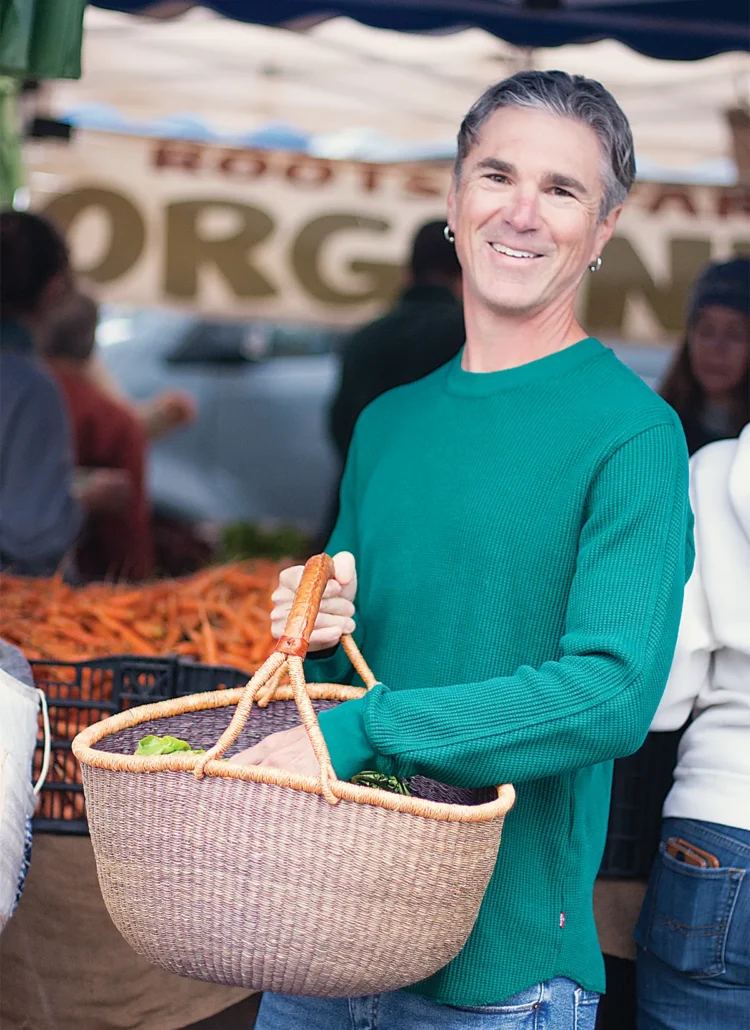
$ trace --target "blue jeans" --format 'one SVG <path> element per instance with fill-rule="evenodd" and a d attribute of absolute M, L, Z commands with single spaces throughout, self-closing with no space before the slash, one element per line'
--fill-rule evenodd
<path fill-rule="evenodd" d="M 349 999 L 322 999 L 264 994 L 254 1030 L 594 1030 L 599 995 L 582 989 L 571 980 L 559 977 L 524 990 L 500 1004 L 467 1007 L 440 1004 L 406 992 L 396 992 Z"/>
<path fill-rule="evenodd" d="M 638 947 L 638 1030 L 750 1030 L 750 831 L 707 822 L 682 819 L 665 819 L 663 825 L 660 851 L 653 868 L 644 905 L 634 934 Z M 717 857 L 719 868 L 698 868 L 666 853 L 666 841 L 671 837 L 680 838 Z"/>

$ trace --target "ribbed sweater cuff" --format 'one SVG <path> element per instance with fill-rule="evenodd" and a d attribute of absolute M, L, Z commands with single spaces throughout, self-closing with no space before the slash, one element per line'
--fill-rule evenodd
<path fill-rule="evenodd" d="M 358 698 L 340 704 L 319 714 L 320 727 L 327 746 L 335 773 L 339 780 L 346 781 L 363 770 L 376 768 L 376 755 L 365 732 L 364 723 L 364 708 L 365 698 Z"/>

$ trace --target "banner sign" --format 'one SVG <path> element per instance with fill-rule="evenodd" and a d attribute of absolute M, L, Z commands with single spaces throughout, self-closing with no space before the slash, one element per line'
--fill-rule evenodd
<path fill-rule="evenodd" d="M 80 130 L 71 143 L 41 142 L 27 145 L 33 209 L 46 212 L 66 230 L 77 271 L 95 286 L 100 301 L 145 306 L 177 306 L 215 317 L 345 325 L 356 325 L 380 312 L 399 290 L 411 237 L 424 221 L 444 218 L 451 165 L 444 163 L 373 164 L 315 159 L 294 153 L 243 149 L 181 141 L 170 141 Z M 750 188 L 676 185 L 640 182 L 627 202 L 615 236 L 604 251 L 601 271 L 588 277 L 581 295 L 580 319 L 589 331 L 611 339 L 657 342 L 674 340 L 682 329 L 686 294 L 692 278 L 707 261 L 750 252 Z"/>

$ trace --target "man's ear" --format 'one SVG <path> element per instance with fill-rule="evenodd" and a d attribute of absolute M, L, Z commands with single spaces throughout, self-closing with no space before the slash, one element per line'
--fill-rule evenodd
<path fill-rule="evenodd" d="M 450 226 L 451 230 L 455 232 L 456 201 L 457 185 L 454 173 L 451 177 L 451 184 L 447 198 L 448 225 Z"/>
<path fill-rule="evenodd" d="M 602 221 L 597 228 L 595 238 L 595 248 L 590 260 L 595 261 L 597 257 L 601 256 L 602 251 L 611 238 L 613 234 L 623 206 L 621 203 L 611 211 Z"/>

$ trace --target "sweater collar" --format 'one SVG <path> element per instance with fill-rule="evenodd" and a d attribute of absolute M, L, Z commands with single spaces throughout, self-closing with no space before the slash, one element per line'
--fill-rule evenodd
<path fill-rule="evenodd" d="M 464 370 L 461 366 L 463 350 L 446 366 L 446 389 L 451 393 L 464 396 L 485 397 L 507 390 L 555 379 L 567 374 L 588 362 L 608 352 L 607 348 L 593 337 L 588 337 L 573 345 L 539 359 L 509 369 L 486 373 L 475 373 Z"/>

